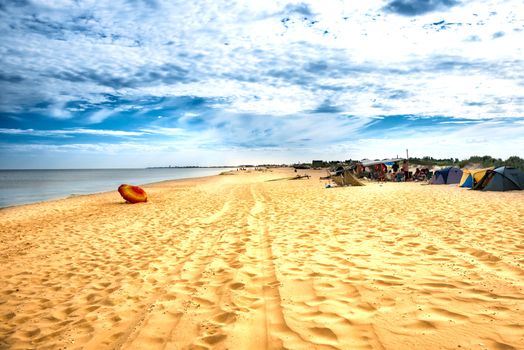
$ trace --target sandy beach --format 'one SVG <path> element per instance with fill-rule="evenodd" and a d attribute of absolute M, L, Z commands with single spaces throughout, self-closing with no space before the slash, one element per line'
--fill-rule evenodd
<path fill-rule="evenodd" d="M 117 192 L 81 196 L 0 210 L 0 349 L 461 349 L 524 349 L 524 192 L 477 192 L 446 185 L 430 186 L 417 183 L 368 183 L 365 187 L 324 188 L 323 171 L 308 171 L 311 179 L 266 181 L 294 175 L 290 169 L 277 169 L 271 172 L 240 172 L 231 175 L 158 183 L 144 187 L 151 201 L 144 204 L 126 204 Z"/>

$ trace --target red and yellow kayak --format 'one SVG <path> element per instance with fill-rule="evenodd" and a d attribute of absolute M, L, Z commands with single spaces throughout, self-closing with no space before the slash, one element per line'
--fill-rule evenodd
<path fill-rule="evenodd" d="M 119 186 L 118 191 L 120 194 L 127 202 L 132 203 L 147 202 L 147 194 L 141 187 L 125 184 L 123 184 Z"/>

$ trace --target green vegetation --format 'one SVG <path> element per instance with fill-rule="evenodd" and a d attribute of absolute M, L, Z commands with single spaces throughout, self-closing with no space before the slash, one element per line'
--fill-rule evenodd
<path fill-rule="evenodd" d="M 485 155 L 487 156 L 473 156 L 467 159 L 461 160 L 457 158 L 440 159 L 436 159 L 431 157 L 415 158 L 413 157 L 409 159 L 410 163 L 419 165 L 428 166 L 434 165 L 441 166 L 457 166 L 462 168 L 470 164 L 478 164 L 482 167 L 498 167 L 503 165 L 515 167 L 520 169 L 524 171 L 524 159 L 517 156 L 512 156 L 505 160 L 499 158 L 495 158 Z"/>
<path fill-rule="evenodd" d="M 521 158 L 517 156 L 510 156 L 505 162 L 506 165 L 518 168 L 523 171 L 524 171 L 524 159 Z"/>
<path fill-rule="evenodd" d="M 341 164 L 349 164 L 353 161 L 349 160 L 341 161 L 337 160 L 333 160 L 331 161 L 321 161 L 321 165 L 317 164 L 317 167 L 322 168 L 328 168 Z M 292 166 L 297 169 L 308 169 L 312 167 L 312 163 L 296 163 L 292 165 Z"/>
<path fill-rule="evenodd" d="M 410 163 L 425 166 L 447 166 L 458 165 L 460 159 L 456 158 L 452 158 L 436 159 L 432 157 L 431 157 L 426 156 L 422 158 L 410 157 L 409 160 Z"/>

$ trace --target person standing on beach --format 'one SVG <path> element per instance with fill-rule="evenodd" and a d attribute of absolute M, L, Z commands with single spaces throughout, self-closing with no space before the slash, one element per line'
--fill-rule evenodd
<path fill-rule="evenodd" d="M 403 174 L 404 172 L 404 177 L 405 181 L 407 181 L 409 176 L 409 166 L 407 160 L 404 160 L 402 164 L 402 169 L 401 167 Z"/>
<path fill-rule="evenodd" d="M 399 166 L 398 162 L 394 162 L 393 166 L 392 164 L 392 169 L 394 173 L 397 173 L 398 169 L 399 171 Z"/>

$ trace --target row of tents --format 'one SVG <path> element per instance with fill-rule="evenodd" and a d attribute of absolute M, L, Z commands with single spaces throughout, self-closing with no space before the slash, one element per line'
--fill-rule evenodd
<path fill-rule="evenodd" d="M 495 168 L 491 168 L 472 170 L 466 169 L 462 170 L 455 167 L 451 167 L 438 170 L 430 180 L 430 184 L 457 184 L 461 187 L 470 188 L 475 190 L 492 191 L 524 190 L 524 172 L 516 168 L 505 166 Z"/>

